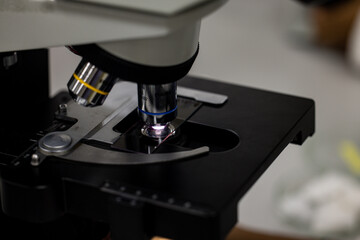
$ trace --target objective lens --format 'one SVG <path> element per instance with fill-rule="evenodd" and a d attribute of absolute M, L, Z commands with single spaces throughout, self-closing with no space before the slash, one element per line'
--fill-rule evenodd
<path fill-rule="evenodd" d="M 97 106 L 102 105 L 113 86 L 116 82 L 118 80 L 89 62 L 87 60 L 83 59 L 78 66 L 73 75 L 67 84 L 68 88 L 70 94 L 74 100 L 81 105 L 88 107 L 93 107 Z"/>
<path fill-rule="evenodd" d="M 151 138 L 162 139 L 175 134 L 175 129 L 173 125 L 170 124 L 172 123 L 168 123 L 164 124 L 159 124 L 151 125 L 145 124 L 141 130 L 141 133 L 146 136 Z"/>
<path fill-rule="evenodd" d="M 142 130 L 142 134 L 149 137 L 154 138 L 163 138 L 174 132 L 174 129 L 170 123 L 172 121 L 176 118 L 177 114 L 177 82 L 172 83 L 156 85 L 138 84 L 138 103 L 139 115 L 141 119 L 145 124 Z"/>
<path fill-rule="evenodd" d="M 161 124 L 165 124 L 175 119 L 177 115 L 177 82 L 172 83 L 156 85 L 138 84 L 138 100 L 139 114 L 144 123 L 151 125 Z"/>

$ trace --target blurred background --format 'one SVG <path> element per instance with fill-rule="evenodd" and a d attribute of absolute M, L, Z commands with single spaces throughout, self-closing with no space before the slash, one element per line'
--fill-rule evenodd
<path fill-rule="evenodd" d="M 316 134 L 301 147 L 290 144 L 255 185 L 239 203 L 239 226 L 261 232 L 306 238 L 360 239 L 360 150 L 360 56 L 357 24 L 358 0 L 350 0 L 338 6 L 327 8 L 307 9 L 291 0 L 230 0 L 223 8 L 204 19 L 201 33 L 200 54 L 191 71 L 191 75 L 314 99 L 316 103 Z M 80 59 L 63 48 L 52 48 L 51 53 L 51 94 L 65 88 L 68 80 Z"/>

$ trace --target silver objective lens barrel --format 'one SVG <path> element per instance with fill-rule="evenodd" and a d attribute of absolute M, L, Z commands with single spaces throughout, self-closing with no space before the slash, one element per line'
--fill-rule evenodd
<path fill-rule="evenodd" d="M 148 125 L 163 125 L 168 123 L 175 119 L 177 115 L 177 82 L 170 83 L 157 85 L 138 84 L 138 100 L 139 114 L 144 123 Z"/>
<path fill-rule="evenodd" d="M 84 59 L 83 59 L 78 66 L 73 75 L 69 81 L 67 85 L 70 94 L 75 101 L 81 105 L 88 107 L 93 107 L 97 106 L 102 105 L 113 86 L 116 83 L 117 79 L 113 77 L 108 73 L 103 71 L 96 66 Z"/>
<path fill-rule="evenodd" d="M 156 85 L 138 84 L 138 103 L 139 115 L 142 120 L 145 124 L 141 130 L 142 134 L 148 137 L 158 139 L 163 139 L 175 133 L 175 130 L 171 123 L 177 116 L 177 82 L 172 83 Z"/>

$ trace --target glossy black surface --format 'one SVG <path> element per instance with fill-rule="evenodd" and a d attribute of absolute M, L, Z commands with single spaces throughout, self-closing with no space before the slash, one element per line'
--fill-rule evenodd
<path fill-rule="evenodd" d="M 179 85 L 227 95 L 229 99 L 223 106 L 217 107 L 205 105 L 191 117 L 191 124 L 184 124 L 184 131 L 199 131 L 201 136 L 191 138 L 184 146 L 196 145 L 205 138 L 210 145 L 224 137 L 224 143 L 217 151 L 213 151 L 203 156 L 172 163 L 137 166 L 107 166 L 76 163 L 53 157 L 47 159 L 38 167 L 32 167 L 29 163 L 33 148 L 23 154 L 13 154 L 13 161 L 8 162 L 1 167 L 1 190 L 2 206 L 5 213 L 13 217 L 32 222 L 42 222 L 53 221 L 60 218 L 65 214 L 109 223 L 113 235 L 113 240 L 124 239 L 143 239 L 156 235 L 182 240 L 200 239 L 215 240 L 223 239 L 237 220 L 237 203 L 246 192 L 287 145 L 294 141 L 299 144 L 314 133 L 314 101 L 306 99 L 196 78 L 186 77 Z M 226 136 L 216 133 L 202 133 L 202 126 L 210 126 L 205 129 L 225 129 L 232 133 Z M 9 122 L 5 130 L 10 135 L 18 128 Z M 230 145 L 226 144 L 231 136 L 238 136 L 238 143 Z M 44 107 L 43 115 L 32 116 L 34 120 L 51 114 Z M 26 144 L 17 144 L 16 149 L 26 150 Z M 53 130 L 65 123 L 60 121 L 53 126 Z M 1 159 L 7 159 L 7 154 L 4 149 Z M 34 124 L 33 135 L 39 130 Z M 7 140 L 3 138 L 1 143 L 6 144 Z M 56 101 L 60 101 L 64 97 L 59 96 Z"/>

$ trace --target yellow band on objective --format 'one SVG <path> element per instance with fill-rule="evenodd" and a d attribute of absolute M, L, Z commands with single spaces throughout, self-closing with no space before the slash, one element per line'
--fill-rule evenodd
<path fill-rule="evenodd" d="M 73 75 L 75 79 L 85 86 L 93 91 L 102 95 L 108 95 L 109 93 L 110 92 L 105 92 L 95 88 L 95 87 L 92 86 L 85 82 L 81 79 L 74 73 Z"/>

